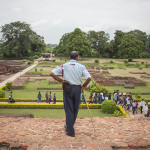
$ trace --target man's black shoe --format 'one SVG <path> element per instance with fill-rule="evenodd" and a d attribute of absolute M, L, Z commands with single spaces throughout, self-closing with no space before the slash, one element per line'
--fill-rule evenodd
<path fill-rule="evenodd" d="M 75 137 L 75 135 L 74 134 L 70 134 L 67 132 L 66 131 L 66 135 L 73 137 Z"/>

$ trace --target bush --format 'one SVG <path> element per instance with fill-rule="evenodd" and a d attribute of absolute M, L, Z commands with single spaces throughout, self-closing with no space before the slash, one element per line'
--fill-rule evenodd
<path fill-rule="evenodd" d="M 54 60 L 53 58 L 52 62 L 56 62 L 55 58 Z"/>
<path fill-rule="evenodd" d="M 36 55 L 35 54 L 34 59 L 38 59 L 40 57 Z"/>
<path fill-rule="evenodd" d="M 113 115 L 114 117 L 118 117 L 123 115 L 122 114 L 120 111 L 116 110 L 115 111 Z"/>
<path fill-rule="evenodd" d="M 99 63 L 99 60 L 97 59 L 96 58 L 95 63 Z"/>
<path fill-rule="evenodd" d="M 141 99 L 143 97 L 139 94 L 141 93 L 136 93 L 135 96 L 136 99 Z"/>
<path fill-rule="evenodd" d="M 93 92 L 97 93 L 95 94 L 103 92 L 103 94 L 109 93 L 109 90 L 105 87 L 102 85 L 95 85 L 97 86 L 93 86 L 90 90 L 90 93 L 95 93 Z"/>
<path fill-rule="evenodd" d="M 0 90 L 0 98 L 5 98 L 5 92 L 2 90 Z"/>
<path fill-rule="evenodd" d="M 110 61 L 110 63 L 113 63 L 113 61 Z"/>
<path fill-rule="evenodd" d="M 7 82 L 6 84 L 6 88 L 9 90 L 13 88 L 12 83 L 13 82 Z"/>
<path fill-rule="evenodd" d="M 32 63 L 33 62 L 29 61 L 28 60 L 27 65 L 31 65 Z"/>
<path fill-rule="evenodd" d="M 124 64 L 128 64 L 128 61 L 126 60 L 124 60 Z"/>
<path fill-rule="evenodd" d="M 106 100 L 102 102 L 102 107 L 101 105 L 102 110 L 104 113 L 108 113 L 113 114 L 116 109 L 116 103 L 112 100 Z"/>
<path fill-rule="evenodd" d="M 144 64 L 144 62 L 141 62 L 141 64 Z"/>

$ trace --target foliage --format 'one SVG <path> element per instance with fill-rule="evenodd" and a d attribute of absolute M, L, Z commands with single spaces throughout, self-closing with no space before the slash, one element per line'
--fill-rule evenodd
<path fill-rule="evenodd" d="M 30 27 L 30 25 L 24 22 L 16 21 L 18 22 L 13 22 L 9 24 L 5 24 L 2 28 L 1 33 L 2 31 L 2 39 L 1 41 L 2 45 L 1 50 L 3 54 L 4 57 L 22 57 L 27 56 L 34 55 L 35 52 L 40 52 L 44 49 L 45 45 L 44 42 L 44 38 L 34 32 Z"/>
<path fill-rule="evenodd" d="M 135 96 L 136 99 L 141 99 L 142 97 L 140 93 L 136 93 Z"/>
<path fill-rule="evenodd" d="M 4 90 L 0 90 L 0 98 L 5 98 L 5 91 Z"/>
<path fill-rule="evenodd" d="M 53 58 L 52 62 L 56 62 L 55 58 L 54 60 Z"/>
<path fill-rule="evenodd" d="M 92 81 L 88 84 L 87 89 L 89 92 L 91 89 L 92 88 L 97 85 L 99 85 L 95 82 L 97 81 L 91 80 Z"/>
<path fill-rule="evenodd" d="M 141 49 L 143 48 L 143 42 L 142 42 L 138 40 L 137 40 L 135 36 L 131 34 L 126 34 L 128 35 L 124 35 L 120 44 L 118 48 L 119 48 L 118 50 L 118 54 L 119 58 L 127 58 L 125 59 L 139 58 L 140 56 Z"/>
<path fill-rule="evenodd" d="M 58 46 L 54 48 L 53 52 L 54 52 L 56 56 L 69 56 L 70 52 L 74 50 L 78 51 L 79 55 L 82 56 L 90 56 L 91 54 L 91 44 L 87 39 L 87 35 L 84 31 L 83 33 L 79 28 L 76 28 L 73 32 L 64 34 L 60 40 L 60 42 Z"/>
<path fill-rule="evenodd" d="M 90 93 L 94 93 L 95 91 L 96 94 L 102 92 L 105 94 L 109 92 L 109 90 L 105 87 L 102 85 L 97 85 L 95 86 L 90 89 Z"/>
<path fill-rule="evenodd" d="M 34 59 L 38 59 L 39 58 L 36 54 L 34 57 Z"/>
<path fill-rule="evenodd" d="M 103 56 L 105 54 L 106 50 L 108 47 L 109 34 L 104 32 L 105 31 L 97 31 L 99 32 L 93 31 L 89 31 L 88 34 L 88 38 L 91 43 L 92 48 L 96 50 L 98 53 L 99 58 L 101 54 Z"/>
<path fill-rule="evenodd" d="M 96 58 L 95 63 L 99 63 L 99 60 L 97 59 Z"/>
<path fill-rule="evenodd" d="M 101 108 L 103 112 L 113 114 L 116 109 L 116 103 L 112 100 L 106 100 L 102 102 L 102 104 Z"/>
<path fill-rule="evenodd" d="M 113 116 L 116 117 L 122 116 L 122 114 L 119 110 L 115 110 Z"/>
<path fill-rule="evenodd" d="M 9 89 L 9 90 L 13 88 L 12 82 L 7 82 L 6 84 L 6 88 Z"/>

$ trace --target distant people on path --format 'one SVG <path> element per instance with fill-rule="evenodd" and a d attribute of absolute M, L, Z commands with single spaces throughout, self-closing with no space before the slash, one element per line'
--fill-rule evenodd
<path fill-rule="evenodd" d="M 145 103 L 145 105 L 143 107 L 143 116 L 147 117 L 148 109 L 147 103 Z"/>
<path fill-rule="evenodd" d="M 141 115 L 143 112 L 143 106 L 145 106 L 145 103 L 143 99 L 142 100 L 140 103 L 141 111 Z"/>
<path fill-rule="evenodd" d="M 13 97 L 12 96 L 12 92 L 10 92 L 9 99 L 8 103 L 15 103 L 15 101 Z"/>
<path fill-rule="evenodd" d="M 133 101 L 132 106 L 133 116 L 136 110 L 136 105 L 135 101 Z"/>
<path fill-rule="evenodd" d="M 89 105 L 90 103 L 93 104 L 92 98 L 92 94 L 90 94 L 89 99 Z"/>
<path fill-rule="evenodd" d="M 56 104 L 56 94 L 54 92 L 53 101 L 54 101 L 53 104 Z"/>
<path fill-rule="evenodd" d="M 46 99 L 46 104 L 47 102 L 48 104 L 49 100 L 48 90 L 45 95 Z"/>
<path fill-rule="evenodd" d="M 83 104 L 86 104 L 84 94 L 82 92 L 82 100 Z"/>
<path fill-rule="evenodd" d="M 136 113 L 138 113 L 138 105 L 139 105 L 137 101 L 136 103 Z"/>
<path fill-rule="evenodd" d="M 49 97 L 49 105 L 51 101 L 51 92 L 50 90 Z"/>
<path fill-rule="evenodd" d="M 114 93 L 114 95 L 113 99 L 117 105 L 117 93 Z"/>
<path fill-rule="evenodd" d="M 39 90 L 38 97 L 37 95 L 38 101 L 36 102 L 40 103 L 38 102 L 42 102 L 41 97 L 43 98 Z"/>

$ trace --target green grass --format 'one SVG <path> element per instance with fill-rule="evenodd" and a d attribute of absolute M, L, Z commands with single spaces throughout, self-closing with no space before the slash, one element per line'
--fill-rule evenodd
<path fill-rule="evenodd" d="M 9 113 L 13 114 L 11 113 L 20 114 L 33 114 L 35 118 L 65 118 L 65 113 L 63 109 L 0 109 L 0 113 Z M 93 110 L 90 110 L 93 118 L 94 117 L 112 117 L 112 114 L 109 114 L 103 113 L 101 109 L 92 109 Z M 89 113 L 87 109 L 81 110 L 83 109 L 79 109 L 78 118 L 90 117 Z"/>

